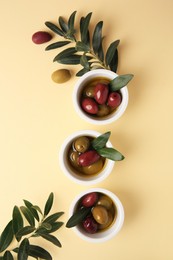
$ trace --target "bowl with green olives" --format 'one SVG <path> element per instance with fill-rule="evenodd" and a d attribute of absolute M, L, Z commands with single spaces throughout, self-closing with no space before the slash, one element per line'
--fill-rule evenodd
<path fill-rule="evenodd" d="M 97 243 L 104 242 L 116 236 L 121 229 L 123 225 L 124 221 L 124 209 L 122 204 L 118 197 L 112 192 L 106 189 L 100 188 L 90 188 L 89 190 L 83 191 L 75 197 L 71 204 L 69 211 L 69 219 L 67 220 L 66 227 L 69 228 L 73 228 L 77 235 L 81 238 L 85 240 L 90 242 Z"/>
<path fill-rule="evenodd" d="M 59 156 L 59 160 L 60 166 L 65 175 L 70 179 L 76 183 L 86 185 L 94 185 L 102 181 L 109 176 L 110 172 L 111 173 L 115 163 L 115 161 L 120 161 L 124 159 L 124 156 L 117 150 L 113 148 L 112 144 L 109 139 L 112 132 L 109 131 L 103 134 L 99 132 L 92 130 L 81 130 L 73 133 L 66 138 L 63 143 L 60 149 Z"/>
<path fill-rule="evenodd" d="M 104 69 L 98 69 L 87 72 L 83 75 L 76 83 L 74 87 L 73 96 L 73 101 L 74 107 L 78 115 L 83 119 L 92 124 L 101 125 L 109 124 L 113 122 L 122 116 L 126 109 L 128 104 L 128 94 L 127 83 L 132 79 L 133 75 L 131 74 L 119 75 L 112 71 Z"/>

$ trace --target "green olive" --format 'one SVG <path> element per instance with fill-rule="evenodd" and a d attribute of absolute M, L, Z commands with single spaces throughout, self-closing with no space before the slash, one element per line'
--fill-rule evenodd
<path fill-rule="evenodd" d="M 105 224 L 107 223 L 109 218 L 108 217 L 108 211 L 102 206 L 95 206 L 94 208 L 93 206 L 92 213 L 92 214 L 97 223 L 101 224 Z"/>
<path fill-rule="evenodd" d="M 84 136 L 77 138 L 74 143 L 74 148 L 75 148 L 77 152 L 84 153 L 89 148 L 90 142 L 88 138 Z"/>
<path fill-rule="evenodd" d="M 98 108 L 97 116 L 102 117 L 107 115 L 111 112 L 110 111 L 109 107 L 105 104 L 101 105 L 99 105 Z"/>
<path fill-rule="evenodd" d="M 112 223 L 114 219 L 114 217 L 112 213 L 108 211 L 108 219 L 107 223 L 103 224 L 101 224 L 97 227 L 101 230 L 103 230 L 109 227 Z"/>
<path fill-rule="evenodd" d="M 94 90 L 95 86 L 91 84 L 90 84 L 87 86 L 86 87 L 84 91 L 84 95 L 88 97 L 94 97 Z"/>
<path fill-rule="evenodd" d="M 71 149 L 69 153 L 69 158 L 70 162 L 73 167 L 78 168 L 79 166 L 77 160 L 78 162 L 78 153 L 75 151 L 74 151 Z"/>
<path fill-rule="evenodd" d="M 52 80 L 56 83 L 64 83 L 70 79 L 71 77 L 70 71 L 66 69 L 61 69 L 54 71 L 51 76 Z"/>
<path fill-rule="evenodd" d="M 95 174 L 101 171 L 103 167 L 104 164 L 102 159 L 101 157 L 98 161 L 88 166 L 83 167 L 82 169 L 83 173 L 90 175 Z"/>
<path fill-rule="evenodd" d="M 101 197 L 100 195 L 99 201 L 98 199 L 97 205 L 105 207 L 108 211 L 109 210 L 112 208 L 113 204 L 112 200 L 107 196 L 106 195 L 102 195 Z"/>

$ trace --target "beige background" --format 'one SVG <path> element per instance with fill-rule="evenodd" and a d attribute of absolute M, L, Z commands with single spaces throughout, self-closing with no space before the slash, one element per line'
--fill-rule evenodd
<path fill-rule="evenodd" d="M 172 150 L 173 144 L 172 140 L 173 126 L 172 122 L 173 98 L 172 60 L 173 56 L 173 0 L 148 0 L 144 1 L 132 0 L 80 1 L 82 0 L 64 1 L 52 0 L 46 1 L 36 0 L 0 0 L 0 32 L 1 36 L 0 51 L 0 170 L 1 177 L 0 196 L 0 232 L 11 218 L 11 213 L 14 205 L 23 205 L 22 199 L 27 199 L 43 207 L 45 201 L 51 191 L 55 193 L 55 199 L 53 211 L 65 211 L 64 216 L 60 219 L 66 222 L 68 218 L 68 208 L 74 196 L 87 187 L 74 184 L 64 176 L 59 167 L 58 155 L 61 144 L 68 135 L 77 130 L 84 129 L 94 129 L 103 133 L 108 130 L 112 131 L 111 142 L 127 157 L 124 161 L 116 164 L 112 173 L 108 179 L 97 186 L 109 189 L 117 195 L 123 203 L 125 211 L 125 222 L 122 230 L 115 238 L 103 244 L 92 244 L 80 240 L 72 230 L 68 230 L 64 227 L 56 234 L 63 246 L 61 250 L 45 242 L 45 247 L 51 250 L 54 259 L 65 260 L 69 259 L 132 260 L 173 260 L 173 254 L 172 242 L 173 236 L 173 207 L 172 203 L 173 191 Z M 92 24 L 96 24 L 100 20 L 104 20 L 103 33 L 106 37 L 105 45 L 117 39 L 121 40 L 119 51 L 120 58 L 118 74 L 133 73 L 135 77 L 128 87 L 130 98 L 128 107 L 124 116 L 115 123 L 105 126 L 96 126 L 88 124 L 78 117 L 74 111 L 72 101 L 73 86 L 78 79 L 74 76 L 77 68 L 73 67 L 73 77 L 67 84 L 57 85 L 51 81 L 51 73 L 62 65 L 51 62 L 58 51 L 44 52 L 47 43 L 39 46 L 32 44 L 31 37 L 34 32 L 47 29 L 44 24 L 45 20 L 56 22 L 59 16 L 67 17 L 75 10 L 77 10 L 76 22 L 92 10 Z"/>

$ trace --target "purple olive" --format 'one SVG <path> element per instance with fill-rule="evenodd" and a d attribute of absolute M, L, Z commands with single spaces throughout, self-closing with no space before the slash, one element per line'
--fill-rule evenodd
<path fill-rule="evenodd" d="M 90 193 L 89 193 L 83 196 L 82 201 L 82 205 L 86 207 L 92 207 L 94 204 L 95 206 L 95 204 L 98 200 L 98 193 L 96 192 L 92 192 Z"/>
<path fill-rule="evenodd" d="M 108 98 L 108 103 L 107 101 L 108 105 L 109 106 L 115 108 L 119 106 L 121 104 L 122 98 L 120 93 L 116 92 L 112 92 L 112 94 L 111 92 Z"/>
<path fill-rule="evenodd" d="M 45 31 L 39 31 L 35 33 L 32 35 L 32 41 L 36 44 L 40 44 L 45 43 L 51 40 L 52 39 L 52 35 Z"/>
<path fill-rule="evenodd" d="M 97 114 L 98 110 L 98 106 L 96 102 L 95 103 L 94 99 L 90 98 L 85 98 L 84 100 L 83 98 L 82 104 L 81 104 L 84 111 L 90 114 Z"/>
<path fill-rule="evenodd" d="M 98 228 L 98 225 L 95 220 L 91 217 L 87 217 L 82 223 L 84 228 L 85 229 L 87 233 L 93 234 L 97 232 Z"/>
<path fill-rule="evenodd" d="M 78 164 L 81 166 L 88 166 L 94 163 L 100 159 L 100 155 L 94 150 L 90 150 L 88 151 L 87 151 L 79 155 L 78 160 Z"/>
<path fill-rule="evenodd" d="M 102 83 L 98 83 L 95 87 L 94 92 L 94 97 L 98 104 L 104 104 L 106 101 L 108 96 L 109 90 L 108 85 Z"/>

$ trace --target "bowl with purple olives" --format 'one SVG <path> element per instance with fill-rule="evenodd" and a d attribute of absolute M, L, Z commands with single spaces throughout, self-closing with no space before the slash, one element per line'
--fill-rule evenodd
<path fill-rule="evenodd" d="M 83 119 L 90 123 L 98 125 L 104 125 L 113 122 L 122 116 L 126 109 L 128 104 L 128 94 L 127 83 L 131 80 L 133 76 L 132 74 L 118 75 L 114 72 L 109 70 L 103 69 L 97 69 L 88 72 L 83 75 L 76 83 L 74 87 L 73 96 L 73 101 L 74 107 L 79 116 Z"/>
<path fill-rule="evenodd" d="M 93 130 L 81 130 L 73 133 L 66 138 L 63 143 L 60 150 L 59 155 L 59 160 L 60 166 L 65 175 L 73 181 L 78 184 L 91 185 L 96 184 L 102 181 L 109 176 L 113 168 L 116 161 L 120 161 L 124 159 L 124 156 L 117 150 L 113 147 L 109 139 L 111 134 L 110 131 L 103 134 Z"/>
<path fill-rule="evenodd" d="M 123 225 L 124 219 L 124 211 L 122 203 L 116 195 L 110 191 L 106 189 L 100 188 L 92 188 L 82 192 L 78 195 L 74 199 L 71 204 L 69 212 L 69 218 L 66 224 L 67 229 L 72 227 L 79 237 L 87 241 L 97 243 L 106 241 L 114 237 L 119 232 Z"/>

